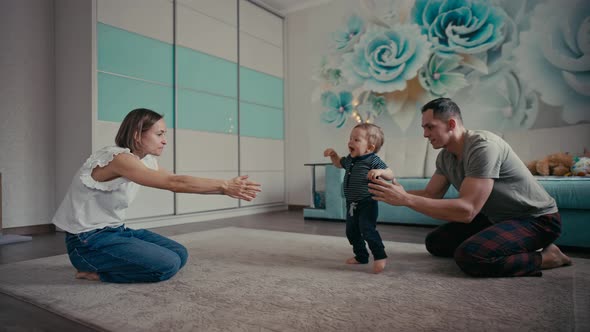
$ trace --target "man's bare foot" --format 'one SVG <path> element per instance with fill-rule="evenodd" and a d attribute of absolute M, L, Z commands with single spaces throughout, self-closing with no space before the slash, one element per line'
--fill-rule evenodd
<path fill-rule="evenodd" d="M 541 255 L 542 253 L 542 260 L 541 269 L 549 269 L 568 265 L 572 265 L 572 261 L 569 257 L 562 253 L 560 249 L 554 244 L 549 245 L 549 246 L 542 250 Z"/>
<path fill-rule="evenodd" d="M 78 271 L 75 276 L 76 279 L 84 279 L 94 281 L 99 281 L 100 279 L 99 275 L 95 272 L 84 272 Z"/>
<path fill-rule="evenodd" d="M 377 274 L 381 273 L 384 269 L 386 265 L 386 259 L 382 259 L 378 260 L 375 260 L 373 266 L 373 271 L 376 275 Z"/>
<path fill-rule="evenodd" d="M 348 264 L 361 264 L 361 263 L 357 261 L 355 257 L 351 257 L 349 258 L 345 261 L 347 265 Z"/>

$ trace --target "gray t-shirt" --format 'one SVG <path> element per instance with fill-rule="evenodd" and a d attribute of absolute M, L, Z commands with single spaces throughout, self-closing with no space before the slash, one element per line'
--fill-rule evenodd
<path fill-rule="evenodd" d="M 529 216 L 537 217 L 545 214 L 554 213 L 558 211 L 555 201 L 535 179 L 525 165 L 507 143 L 501 138 L 491 132 L 480 130 L 468 130 L 465 137 L 462 160 L 458 160 L 453 154 L 444 149 L 439 153 L 436 163 L 436 173 L 445 176 L 454 187 L 459 191 L 464 177 L 485 178 L 495 179 L 491 194 L 482 208 L 481 212 L 494 222 L 515 218 Z"/>

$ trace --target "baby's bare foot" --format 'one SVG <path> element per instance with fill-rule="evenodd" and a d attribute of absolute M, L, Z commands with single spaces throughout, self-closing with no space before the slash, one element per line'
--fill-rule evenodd
<path fill-rule="evenodd" d="M 99 275 L 95 272 L 86 272 L 78 271 L 75 276 L 76 279 L 84 279 L 94 281 L 99 281 L 100 279 Z"/>
<path fill-rule="evenodd" d="M 568 265 L 572 265 L 572 261 L 569 257 L 562 253 L 560 249 L 554 244 L 552 244 L 547 247 L 541 252 L 542 256 L 542 260 L 541 269 L 549 269 Z"/>
<path fill-rule="evenodd" d="M 386 265 L 386 259 L 382 259 L 378 260 L 375 260 L 373 266 L 373 271 L 376 275 L 377 274 L 381 273 L 384 269 Z"/>
<path fill-rule="evenodd" d="M 361 263 L 357 261 L 355 257 L 351 257 L 349 258 L 345 261 L 347 265 L 348 264 L 361 264 Z"/>

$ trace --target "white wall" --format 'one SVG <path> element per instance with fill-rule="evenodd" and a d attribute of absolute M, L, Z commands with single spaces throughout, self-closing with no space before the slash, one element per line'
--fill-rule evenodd
<path fill-rule="evenodd" d="M 307 127 L 307 113 L 311 106 L 309 95 L 312 87 L 308 84 L 299 84 L 308 79 L 309 75 L 303 68 L 310 68 L 310 58 L 303 56 L 297 56 L 300 51 L 309 47 L 307 15 L 304 11 L 287 16 L 285 20 L 285 27 L 287 38 L 285 38 L 285 74 L 286 78 L 285 85 L 285 145 L 287 201 L 289 205 L 306 205 L 310 200 L 310 170 L 302 164 L 309 161 L 308 147 L 310 143 Z"/>
<path fill-rule="evenodd" d="M 319 122 L 319 114 L 312 102 L 312 95 L 317 84 L 312 79 L 314 69 L 319 62 L 319 58 L 313 55 L 316 49 L 324 49 L 329 39 L 329 29 L 338 24 L 340 17 L 346 13 L 346 8 L 357 0 L 339 0 L 322 5 L 295 12 L 285 17 L 286 27 L 286 60 L 285 64 L 286 70 L 286 148 L 287 194 L 287 201 L 289 205 L 308 205 L 311 197 L 311 169 L 303 165 L 307 163 L 318 162 L 329 162 L 329 158 L 324 158 L 322 154 L 325 148 L 331 147 L 344 154 L 349 133 L 348 127 L 338 130 L 330 126 L 322 126 Z"/>
<path fill-rule="evenodd" d="M 89 0 L 55 0 L 55 63 L 56 73 L 55 77 L 56 119 L 55 146 L 56 180 L 55 201 L 57 208 L 68 190 L 74 175 L 92 151 L 92 134 L 93 122 L 96 112 L 93 108 L 96 104 L 93 100 L 95 65 L 95 53 L 93 39 L 94 31 L 96 24 L 94 20 L 95 1 Z"/>
<path fill-rule="evenodd" d="M 13 0 L 0 2 L 0 71 L 2 75 L 0 82 L 0 170 L 2 174 L 2 207 L 4 228 L 45 224 L 49 223 L 55 207 L 55 68 L 54 41 L 54 2 L 46 0 Z"/>

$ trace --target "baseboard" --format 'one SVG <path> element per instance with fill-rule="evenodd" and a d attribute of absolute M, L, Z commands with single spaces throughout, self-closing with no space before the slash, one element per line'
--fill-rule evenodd
<path fill-rule="evenodd" d="M 279 204 L 244 207 L 237 209 L 232 209 L 217 211 L 212 211 L 200 213 L 193 213 L 185 215 L 172 215 L 127 220 L 126 225 L 136 228 L 151 228 L 206 221 L 235 217 L 268 212 L 281 211 L 287 210 L 291 207 L 281 203 Z M 62 230 L 56 229 L 54 224 L 39 225 L 19 227 L 1 229 L 3 234 L 24 235 L 32 235 L 57 232 Z"/>
<path fill-rule="evenodd" d="M 18 227 L 9 228 L 5 228 L 0 231 L 4 234 L 21 235 L 35 235 L 39 234 L 52 233 L 56 231 L 55 225 L 51 224 L 45 224 L 41 225 L 38 225 Z"/>
<path fill-rule="evenodd" d="M 288 205 L 288 210 L 291 211 L 303 211 L 304 208 L 309 207 L 305 205 Z"/>
<path fill-rule="evenodd" d="M 237 209 L 232 209 L 217 211 L 213 211 L 198 213 L 193 213 L 185 215 L 173 215 L 136 219 L 127 221 L 125 225 L 135 228 L 152 228 L 175 225 L 191 223 L 208 221 L 220 219 L 236 217 L 261 213 L 287 210 L 288 206 L 280 202 L 279 204 L 244 207 Z"/>

